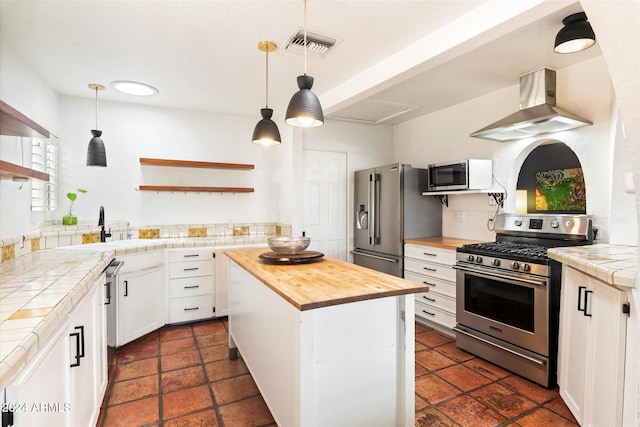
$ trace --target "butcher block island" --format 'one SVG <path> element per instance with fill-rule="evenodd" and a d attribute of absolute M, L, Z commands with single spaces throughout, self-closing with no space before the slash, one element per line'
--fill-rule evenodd
<path fill-rule="evenodd" d="M 327 257 L 319 261 L 306 264 L 278 265 L 263 263 L 258 256 L 269 250 L 263 247 L 225 251 L 229 259 L 229 337 L 230 357 L 236 357 L 239 351 L 279 427 L 298 426 L 413 426 L 415 421 L 414 406 L 414 293 L 425 292 L 425 287 L 403 279 Z"/>

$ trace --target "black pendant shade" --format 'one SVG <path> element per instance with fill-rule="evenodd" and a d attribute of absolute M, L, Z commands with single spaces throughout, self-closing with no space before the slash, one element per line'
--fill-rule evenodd
<path fill-rule="evenodd" d="M 324 117 L 321 105 L 319 99 L 311 90 L 314 81 L 313 77 L 305 74 L 297 77 L 297 83 L 300 90 L 293 95 L 288 106 L 286 114 L 285 122 L 293 126 L 308 127 L 312 127 L 321 126 L 324 121 Z"/>
<path fill-rule="evenodd" d="M 563 21 L 564 27 L 558 33 L 555 39 L 554 52 L 559 53 L 572 53 L 584 50 L 594 45 L 596 41 L 595 34 L 584 12 L 580 12 L 567 16 Z"/>
<path fill-rule="evenodd" d="M 107 166 L 106 157 L 106 153 L 104 143 L 101 138 L 102 131 L 98 130 L 90 130 L 93 136 L 89 142 L 87 154 L 86 166 L 100 166 L 105 167 Z"/>
<path fill-rule="evenodd" d="M 93 136 L 89 142 L 87 154 L 86 166 L 96 166 L 107 167 L 105 145 L 101 138 L 102 131 L 97 129 L 98 127 L 98 91 L 106 89 L 102 84 L 92 83 L 87 86 L 95 91 L 96 101 L 95 113 L 96 117 L 96 129 L 90 130 Z"/>
<path fill-rule="evenodd" d="M 253 133 L 252 142 L 258 144 L 266 146 L 281 144 L 281 139 L 277 124 L 271 120 L 273 112 L 272 108 L 262 108 L 261 113 L 262 119 L 256 125 Z"/>

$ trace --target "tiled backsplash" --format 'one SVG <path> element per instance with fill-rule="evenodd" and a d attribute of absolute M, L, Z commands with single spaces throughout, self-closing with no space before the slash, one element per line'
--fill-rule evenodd
<path fill-rule="evenodd" d="M 131 226 L 127 221 L 117 221 L 106 225 L 106 231 L 111 233 L 111 237 L 106 241 L 114 241 L 132 239 L 148 239 L 194 237 L 214 237 L 221 240 L 243 237 L 251 244 L 251 239 L 263 239 L 268 236 L 291 235 L 291 225 L 276 223 L 250 223 L 232 224 L 231 228 L 226 224 L 196 224 Z M 95 226 L 94 222 L 80 222 L 76 225 L 62 225 L 59 221 L 42 224 L 38 231 L 23 235 L 2 239 L 2 262 L 42 249 L 50 249 L 58 247 L 100 242 L 100 227 Z"/>

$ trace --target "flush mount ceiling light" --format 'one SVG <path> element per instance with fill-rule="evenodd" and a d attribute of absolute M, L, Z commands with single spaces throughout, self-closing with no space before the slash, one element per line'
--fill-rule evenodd
<path fill-rule="evenodd" d="M 112 81 L 111 86 L 118 91 L 127 94 L 137 96 L 152 96 L 158 94 L 159 92 L 157 89 L 149 85 L 143 83 L 131 81 Z"/>
<path fill-rule="evenodd" d="M 89 142 L 86 164 L 88 166 L 100 166 L 105 167 L 107 166 L 106 157 L 106 153 L 104 143 L 101 138 L 102 131 L 98 129 L 98 91 L 106 89 L 103 85 L 94 83 L 88 85 L 91 89 L 95 90 L 96 96 L 96 124 L 95 129 L 91 130 L 93 136 Z"/>
<path fill-rule="evenodd" d="M 555 39 L 554 53 L 575 53 L 586 49 L 594 45 L 596 41 L 594 32 L 584 12 L 581 12 L 570 15 L 563 19 L 564 26 L 558 33 Z"/>
<path fill-rule="evenodd" d="M 252 142 L 256 144 L 267 146 L 279 144 L 281 143 L 281 137 L 276 123 L 271 120 L 273 110 L 268 107 L 268 58 L 269 52 L 274 52 L 277 48 L 275 43 L 268 41 L 262 41 L 258 43 L 258 49 L 266 54 L 266 86 L 266 95 L 265 108 L 261 109 L 262 120 L 259 121 L 255 127 L 253 134 Z"/>
<path fill-rule="evenodd" d="M 307 42 L 306 19 L 306 0 L 304 0 L 304 62 L 304 74 L 297 77 L 297 83 L 300 90 L 293 95 L 288 106 L 286 114 L 285 122 L 291 125 L 301 127 L 314 127 L 323 125 L 324 117 L 321 105 L 318 98 L 311 90 L 314 81 L 313 77 L 306 74 L 307 62 Z"/>

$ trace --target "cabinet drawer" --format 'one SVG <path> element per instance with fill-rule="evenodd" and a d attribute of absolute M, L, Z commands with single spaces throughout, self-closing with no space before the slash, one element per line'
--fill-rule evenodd
<path fill-rule="evenodd" d="M 408 280 L 425 285 L 425 286 L 429 287 L 431 293 L 434 291 L 440 294 L 445 295 L 456 299 L 456 283 L 450 281 L 426 276 L 421 274 L 417 274 L 410 271 L 405 270 L 404 277 Z"/>
<path fill-rule="evenodd" d="M 169 262 L 191 261 L 202 260 L 209 260 L 214 258 L 214 250 L 210 248 L 205 249 L 203 248 L 194 248 L 192 249 L 184 249 L 174 250 L 169 252 Z"/>
<path fill-rule="evenodd" d="M 437 308 L 445 312 L 455 315 L 456 311 L 456 304 L 455 299 L 442 295 L 438 294 L 435 292 L 428 292 L 424 293 L 416 294 L 415 298 L 416 302 L 420 302 L 431 307 Z"/>
<path fill-rule="evenodd" d="M 429 262 L 443 264 L 451 266 L 455 264 L 456 260 L 456 255 L 455 251 L 443 249 L 435 248 L 428 246 L 406 244 L 405 247 L 405 257 L 408 257 Z"/>
<path fill-rule="evenodd" d="M 174 323 L 190 321 L 208 318 L 214 316 L 213 307 L 213 294 L 207 295 L 171 299 L 169 302 L 169 323 Z"/>
<path fill-rule="evenodd" d="M 213 280 L 212 276 L 202 276 L 198 277 L 188 278 L 171 279 L 169 284 L 170 290 L 170 298 L 178 298 L 201 295 L 211 294 L 213 291 Z"/>
<path fill-rule="evenodd" d="M 206 260 L 204 261 L 195 261 L 173 262 L 170 263 L 170 279 L 212 275 L 213 271 L 213 260 Z"/>
<path fill-rule="evenodd" d="M 447 328 L 452 329 L 456 324 L 456 318 L 455 314 L 448 313 L 433 307 L 422 304 L 416 297 L 415 308 L 415 315 L 427 320 L 441 325 Z"/>
<path fill-rule="evenodd" d="M 415 260 L 410 258 L 405 258 L 405 263 L 404 268 L 409 271 L 431 277 L 433 277 L 455 282 L 456 278 L 456 274 L 452 266 Z"/>

